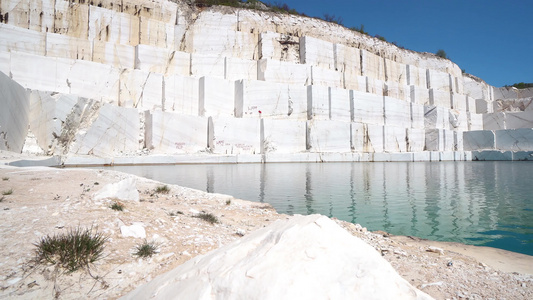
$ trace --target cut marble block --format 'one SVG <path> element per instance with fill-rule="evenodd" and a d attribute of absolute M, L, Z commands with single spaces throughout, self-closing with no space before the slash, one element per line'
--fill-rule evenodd
<path fill-rule="evenodd" d="M 351 147 L 352 151 L 358 152 L 362 152 L 364 151 L 365 137 L 366 131 L 365 124 L 352 122 L 351 125 Z"/>
<path fill-rule="evenodd" d="M 459 77 L 452 76 L 453 89 L 454 93 L 460 94 L 464 94 L 464 83 L 462 75 Z"/>
<path fill-rule="evenodd" d="M 490 149 L 495 149 L 495 136 L 494 131 L 486 130 L 478 130 L 474 131 L 468 131 L 463 133 L 463 142 L 464 150 L 469 151 L 475 150 Z"/>
<path fill-rule="evenodd" d="M 428 152 L 430 153 L 430 161 L 440 161 L 441 159 L 441 153 L 443 152 L 437 151 L 432 151 Z"/>
<path fill-rule="evenodd" d="M 92 62 L 91 61 L 75 60 L 68 70 L 66 83 L 70 88 L 69 93 L 83 97 L 98 100 L 111 100 L 116 101 L 119 94 L 119 70 L 110 66 Z"/>
<path fill-rule="evenodd" d="M 456 124 L 450 124 L 450 128 L 448 129 L 467 131 L 468 129 L 468 113 L 464 111 L 455 110 L 451 110 L 450 112 L 450 116 L 454 115 L 457 119 L 457 123 L 455 127 L 452 125 Z"/>
<path fill-rule="evenodd" d="M 325 86 L 318 86 L 310 85 L 306 87 L 307 89 L 307 114 L 309 120 L 315 119 L 316 120 L 328 120 L 330 117 L 330 107 L 329 88 Z"/>
<path fill-rule="evenodd" d="M 220 56 L 233 57 L 251 60 L 255 60 L 258 58 L 257 49 L 258 38 L 256 34 L 248 32 L 234 30 L 230 30 L 225 27 L 198 26 L 196 21 L 193 27 L 186 32 L 186 36 L 185 40 L 187 52 L 196 53 L 200 53 L 213 56 L 220 55 Z"/>
<path fill-rule="evenodd" d="M 50 33 L 46 33 L 46 56 L 55 57 L 74 59 L 87 60 L 92 60 L 92 44 L 89 40 L 77 38 L 59 34 Z"/>
<path fill-rule="evenodd" d="M 430 89 L 432 89 L 436 91 L 442 91 L 450 93 L 452 90 L 452 86 L 451 77 L 449 73 L 447 73 L 440 71 L 431 69 L 427 69 L 426 77 L 429 90 Z"/>
<path fill-rule="evenodd" d="M 444 130 L 442 129 L 426 129 L 425 132 L 425 146 L 424 150 L 427 151 L 444 151 L 445 147 L 444 148 L 445 143 L 444 138 Z"/>
<path fill-rule="evenodd" d="M 483 129 L 486 130 L 497 130 L 506 129 L 506 113 L 500 112 L 498 113 L 489 113 L 481 114 L 483 122 Z"/>
<path fill-rule="evenodd" d="M 129 45 L 125 45 L 113 43 L 104 42 L 96 40 L 93 43 L 93 52 L 92 61 L 103 64 L 109 65 L 116 68 L 123 69 L 135 69 L 135 60 L 136 54 L 135 47 Z"/>
<path fill-rule="evenodd" d="M 500 150 L 521 151 L 529 151 L 533 150 L 533 128 L 519 128 L 521 129 L 495 130 L 496 144 L 496 149 Z"/>
<path fill-rule="evenodd" d="M 407 69 L 405 64 L 399 63 L 388 59 L 384 59 L 385 69 L 385 79 L 386 81 L 395 83 L 400 86 L 408 85 L 407 84 Z"/>
<path fill-rule="evenodd" d="M 336 121 L 351 122 L 353 115 L 352 108 L 353 110 L 353 95 L 352 91 L 338 88 L 330 87 L 329 90 L 330 114 L 330 119 Z"/>
<path fill-rule="evenodd" d="M 135 60 L 135 68 L 148 72 L 153 72 L 163 74 L 170 74 L 168 75 L 177 74 L 187 76 L 190 74 L 190 70 L 191 58 L 189 53 L 146 45 L 140 45 L 135 46 L 135 51 L 136 55 Z"/>
<path fill-rule="evenodd" d="M 407 141 L 406 128 L 387 125 L 384 128 L 384 152 L 407 152 Z"/>
<path fill-rule="evenodd" d="M 441 90 L 430 89 L 429 92 L 429 101 L 430 105 L 441 106 L 441 107 L 450 108 L 452 107 L 452 97 L 450 92 Z"/>
<path fill-rule="evenodd" d="M 352 75 L 345 73 L 343 73 L 344 77 L 344 85 L 346 89 L 350 89 L 356 91 L 366 93 L 367 91 L 367 77 L 365 76 Z"/>
<path fill-rule="evenodd" d="M 89 26 L 93 26 L 93 29 L 95 29 L 94 25 L 101 25 L 90 22 L 89 15 L 89 7 L 93 7 L 95 6 L 83 5 L 71 5 L 72 1 L 60 0 L 56 0 L 54 9 L 55 13 L 53 29 L 54 33 L 64 34 L 70 36 L 85 39 L 89 36 Z M 114 27 L 114 34 L 117 30 L 122 31 L 122 28 L 120 27 Z M 110 25 L 104 23 L 103 29 L 105 30 L 106 25 Z M 97 23 L 101 23 L 98 17 L 97 19 Z M 107 10 L 101 9 L 99 11 L 105 11 Z M 123 30 L 128 31 L 125 27 Z M 49 30 L 50 33 L 53 30 Z"/>
<path fill-rule="evenodd" d="M 420 87 L 412 85 L 410 87 L 410 101 L 417 104 L 424 105 L 429 105 L 430 101 L 429 94 L 429 90 L 423 87 Z"/>
<path fill-rule="evenodd" d="M 533 96 L 528 98 L 516 99 L 517 98 L 509 99 L 501 99 L 493 101 L 492 106 L 494 112 L 514 112 L 529 111 L 533 110 Z"/>
<path fill-rule="evenodd" d="M 370 77 L 366 77 L 367 79 L 367 92 L 373 94 L 380 96 L 384 95 L 384 81 L 376 79 Z"/>
<path fill-rule="evenodd" d="M 533 161 L 533 151 L 515 151 L 517 152 L 513 152 L 513 161 Z"/>
<path fill-rule="evenodd" d="M 373 161 L 376 162 L 412 162 L 414 158 L 414 157 L 413 153 L 374 153 L 373 156 Z"/>
<path fill-rule="evenodd" d="M 455 159 L 455 152 L 451 151 L 443 151 L 445 152 L 440 152 L 439 155 L 440 156 L 439 159 L 441 161 L 454 161 Z"/>
<path fill-rule="evenodd" d="M 400 84 L 396 82 L 386 82 L 385 81 L 383 94 L 390 97 L 402 100 L 409 100 L 410 102 L 410 89 L 408 86 Z"/>
<path fill-rule="evenodd" d="M 4 150 L 21 153 L 28 130 L 30 107 L 29 93 L 20 85 L 0 71 L 0 150 Z"/>
<path fill-rule="evenodd" d="M 208 117 L 209 116 L 215 117 L 222 116 L 230 117 L 235 115 L 235 89 L 236 85 L 235 81 L 227 80 L 208 76 L 200 78 L 199 89 L 199 98 L 200 102 L 199 107 L 200 115 Z"/>
<path fill-rule="evenodd" d="M 43 33 L 14 26 L 0 23 L 0 37 L 1 35 L 0 51 L 9 52 L 15 51 L 28 53 L 38 55 L 45 55 L 46 51 L 46 33 Z"/>
<path fill-rule="evenodd" d="M 477 99 L 475 100 L 476 108 L 476 113 L 480 114 L 483 113 L 491 113 L 491 111 L 489 109 L 490 106 L 486 100 L 482 99 Z"/>
<path fill-rule="evenodd" d="M 29 29 L 32 30 L 44 32 L 52 32 L 54 29 L 54 23 L 55 11 L 54 7 L 56 0 L 39 0 L 37 1 L 30 1 Z"/>
<path fill-rule="evenodd" d="M 442 131 L 444 143 L 444 151 L 456 151 L 455 139 L 454 134 L 455 136 L 455 131 L 445 129 Z"/>
<path fill-rule="evenodd" d="M 231 57 L 226 57 L 226 62 L 225 79 L 232 80 L 238 80 L 242 79 L 247 80 L 257 80 L 257 61 L 237 58 Z"/>
<path fill-rule="evenodd" d="M 468 130 L 483 130 L 483 115 L 470 112 L 467 113 L 468 125 Z"/>
<path fill-rule="evenodd" d="M 425 130 L 421 128 L 408 128 L 407 131 L 407 142 L 406 146 L 407 152 L 420 152 L 424 151 L 425 141 Z"/>
<path fill-rule="evenodd" d="M 472 160 L 475 161 L 512 161 L 513 159 L 513 152 L 509 151 L 489 150 L 483 150 L 481 151 L 472 151 Z"/>
<path fill-rule="evenodd" d="M 200 97 L 199 85 L 200 79 L 195 77 L 176 75 L 172 75 L 164 77 L 164 110 L 177 113 L 196 116 L 200 115 L 200 104 L 199 95 Z"/>
<path fill-rule="evenodd" d="M 340 44 L 334 44 L 334 48 L 335 70 L 342 72 L 349 78 L 353 78 L 355 76 L 361 76 L 361 70 L 360 51 L 358 48 L 350 47 Z"/>
<path fill-rule="evenodd" d="M 304 36 L 299 39 L 300 47 L 300 63 L 305 64 L 316 66 L 327 69 L 335 70 L 334 48 L 334 44 L 330 42 L 322 40 L 308 36 Z"/>
<path fill-rule="evenodd" d="M 308 139 L 307 137 L 309 151 L 314 152 L 351 152 L 350 137 L 351 135 L 349 122 L 330 121 L 324 120 L 312 120 L 307 122 L 308 134 Z"/>
<path fill-rule="evenodd" d="M 434 128 L 443 129 L 448 128 L 449 120 L 449 114 L 447 109 L 443 107 L 437 106 L 424 106 L 424 110 L 425 128 L 428 129 L 436 129 Z"/>
<path fill-rule="evenodd" d="M 204 76 L 223 78 L 225 77 L 225 58 L 221 56 L 208 56 L 201 54 L 195 53 L 191 53 L 191 75 L 199 77 Z"/>
<path fill-rule="evenodd" d="M 306 121 L 291 120 L 261 119 L 261 153 L 296 153 L 306 151 Z"/>
<path fill-rule="evenodd" d="M 466 111 L 469 112 L 476 113 L 477 108 L 476 107 L 476 103 L 475 99 L 469 96 L 465 95 L 466 100 Z"/>
<path fill-rule="evenodd" d="M 218 154 L 259 154 L 261 144 L 260 140 L 261 136 L 260 131 L 260 119 L 244 118 L 212 118 L 212 130 L 210 130 L 211 137 L 208 139 L 212 141 L 213 153 Z"/>
<path fill-rule="evenodd" d="M 70 90 L 66 82 L 68 77 L 67 75 L 74 60 L 47 57 L 34 55 L 18 52 L 11 52 L 11 75 L 14 80 L 21 85 L 26 88 L 38 90 L 45 90 L 68 94 Z M 39 68 L 35 68 L 35 66 L 39 66 Z"/>
<path fill-rule="evenodd" d="M 62 135 L 63 128 L 63 124 L 70 124 L 70 122 L 67 123 L 67 118 L 79 100 L 78 96 L 72 95 L 61 94 L 46 92 L 32 91 L 30 95 L 30 114 L 29 125 L 32 132 L 35 136 L 38 146 L 48 154 L 54 153 L 54 140 Z M 75 131 L 78 128 L 70 128 L 65 125 L 65 130 Z"/>
<path fill-rule="evenodd" d="M 311 69 L 309 65 L 295 64 L 290 62 L 280 61 L 276 61 L 268 59 L 262 59 L 258 61 L 258 80 L 268 81 L 292 84 L 307 85 L 311 84 Z"/>
<path fill-rule="evenodd" d="M 0 72 L 2 72 L 7 75 L 11 74 L 11 53 L 9 52 L 0 51 Z"/>
<path fill-rule="evenodd" d="M 489 101 L 494 100 L 490 98 L 491 94 L 492 93 L 488 90 L 492 90 L 490 86 L 484 82 L 478 80 L 480 79 L 475 79 L 468 76 L 463 76 L 464 86 L 464 94 L 471 97 L 475 99 L 483 99 Z"/>
<path fill-rule="evenodd" d="M 139 146 L 140 123 L 138 109 L 118 107 L 110 104 L 105 104 L 100 108 L 98 116 L 88 129 L 78 132 L 75 139 L 75 143 L 71 148 L 71 153 L 81 155 L 92 155 L 102 157 L 133 153 L 138 150 Z"/>
<path fill-rule="evenodd" d="M 327 69 L 315 66 L 311 66 L 311 79 L 312 85 L 316 85 L 329 86 L 333 87 L 340 88 L 344 86 L 343 81 L 343 74 L 338 71 Z"/>
<path fill-rule="evenodd" d="M 467 109 L 467 104 L 466 100 L 467 96 L 461 94 L 451 93 L 451 98 L 452 108 L 455 109 L 463 111 L 466 111 Z"/>
<path fill-rule="evenodd" d="M 368 152 L 372 153 L 379 152 L 384 152 L 384 126 L 380 125 L 370 124 L 365 124 L 366 129 L 365 130 L 364 147 L 363 152 Z"/>
<path fill-rule="evenodd" d="M 88 39 L 109 42 L 134 46 L 140 43 L 140 34 L 139 30 L 140 26 L 140 22 L 138 17 L 125 13 L 118 12 L 91 5 L 89 13 L 89 26 Z M 78 37 L 83 38 L 83 35 Z M 80 23 L 83 20 L 79 20 Z"/>
<path fill-rule="evenodd" d="M 426 73 L 426 69 L 419 68 L 415 66 L 411 65 L 406 65 L 406 84 L 408 85 L 415 86 L 420 88 L 427 89 Z M 422 104 L 424 103 L 419 103 Z"/>
<path fill-rule="evenodd" d="M 420 104 L 414 103 L 410 103 L 410 114 L 411 128 L 423 129 L 425 124 L 424 110 L 424 106 Z"/>
<path fill-rule="evenodd" d="M 379 96 L 367 93 L 353 91 L 353 108 L 354 114 L 353 121 L 355 122 L 371 124 L 384 125 L 384 117 L 383 96 Z"/>
<path fill-rule="evenodd" d="M 242 80 L 236 82 L 235 101 L 235 109 L 236 117 L 251 117 L 255 118 L 262 117 L 287 118 L 289 115 L 289 102 L 288 87 L 286 84 L 271 82 L 252 80 Z"/>
<path fill-rule="evenodd" d="M 506 113 L 505 116 L 505 128 L 507 129 L 526 128 L 533 128 L 533 111 L 525 111 L 523 112 L 516 112 Z"/>
<path fill-rule="evenodd" d="M 208 132 L 208 119 L 203 117 L 179 114 L 175 113 L 158 111 L 145 111 L 145 146 L 149 149 L 153 149 L 154 153 L 176 154 L 179 153 L 195 153 L 207 150 Z"/>
<path fill-rule="evenodd" d="M 164 0 L 144 1 L 140 3 L 136 0 L 122 0 L 123 10 L 133 15 L 138 14 L 139 16 L 155 18 L 156 19 L 163 22 L 172 23 L 176 22 L 178 7 L 176 3 Z M 110 4 L 108 7 L 113 8 L 114 0 L 109 0 Z"/>
<path fill-rule="evenodd" d="M 175 22 L 165 22 L 154 19 L 150 15 L 150 17 L 141 16 L 139 19 L 139 32 L 138 30 L 139 38 L 138 43 L 148 45 L 164 48 L 172 49 L 174 46 L 174 40 L 175 36 L 174 32 L 175 26 Z"/>
<path fill-rule="evenodd" d="M 300 58 L 299 49 L 300 47 L 299 38 L 294 36 L 273 32 L 264 32 L 259 34 L 259 58 L 264 59 L 268 59 L 280 61 L 288 61 L 296 63 L 300 63 Z"/>
<path fill-rule="evenodd" d="M 385 72 L 384 59 L 381 57 L 370 52 L 366 50 L 360 50 L 362 59 L 362 75 L 367 76 L 371 78 L 383 81 L 385 80 Z"/>
<path fill-rule="evenodd" d="M 418 161 L 424 161 L 426 162 L 431 161 L 431 153 L 433 152 L 425 151 L 423 152 L 414 152 L 413 155 L 413 161 L 417 162 Z"/>
<path fill-rule="evenodd" d="M 410 103 L 405 101 L 404 101 L 390 97 L 384 96 L 384 124 L 388 126 L 393 126 L 405 128 L 411 128 Z"/>
<path fill-rule="evenodd" d="M 148 110 L 163 109 L 163 77 L 161 74 L 142 71 L 140 70 L 126 70 L 120 74 L 120 87 L 119 106 L 126 107 L 133 107 L 142 110 Z"/>

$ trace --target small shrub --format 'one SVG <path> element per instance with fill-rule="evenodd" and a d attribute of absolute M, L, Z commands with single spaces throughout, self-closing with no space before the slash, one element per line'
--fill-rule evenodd
<path fill-rule="evenodd" d="M 231 200 L 229 199 L 226 201 L 226 205 L 230 205 L 231 204 Z"/>
<path fill-rule="evenodd" d="M 440 49 L 435 53 L 436 56 L 446 59 L 450 59 L 447 56 L 446 52 L 442 49 Z"/>
<path fill-rule="evenodd" d="M 183 215 L 183 212 L 179 211 L 175 211 L 177 212 L 171 212 L 170 211 L 169 216 L 173 217 L 179 215 L 179 214 Z"/>
<path fill-rule="evenodd" d="M 2 177 L 2 180 L 5 181 L 9 180 L 9 177 Z"/>
<path fill-rule="evenodd" d="M 13 193 L 13 189 L 8 189 L 10 190 L 6 190 L 2 192 L 2 195 L 11 195 Z"/>
<path fill-rule="evenodd" d="M 3 196 L 0 198 L 0 202 L 3 202 L 5 200 L 5 196 Z"/>
<path fill-rule="evenodd" d="M 170 192 L 170 188 L 166 185 L 162 186 L 158 186 L 155 190 L 155 193 L 166 194 L 168 194 Z"/>
<path fill-rule="evenodd" d="M 217 217 L 210 213 L 206 213 L 202 212 L 193 217 L 199 218 L 212 224 L 219 223 L 219 221 Z"/>
<path fill-rule="evenodd" d="M 93 231 L 92 227 L 89 229 L 83 229 L 79 228 L 69 230 L 65 233 L 51 236 L 42 237 L 38 243 L 34 244 L 37 247 L 36 252 L 36 261 L 39 263 L 48 263 L 60 266 L 69 272 L 73 272 L 81 268 L 85 268 L 90 264 L 101 258 L 108 238 L 100 233 Z"/>
<path fill-rule="evenodd" d="M 124 209 L 124 205 L 122 203 L 118 202 L 114 202 L 110 207 L 112 209 L 118 211 L 123 211 Z"/>
<path fill-rule="evenodd" d="M 158 252 L 158 246 L 153 242 L 148 242 L 146 239 L 143 243 L 136 246 L 136 250 L 133 254 L 141 258 L 145 258 L 150 257 L 156 253 Z"/>

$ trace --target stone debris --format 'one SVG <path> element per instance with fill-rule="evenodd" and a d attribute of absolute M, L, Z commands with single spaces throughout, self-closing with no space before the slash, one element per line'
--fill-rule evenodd
<path fill-rule="evenodd" d="M 425 251 L 441 254 L 439 255 L 444 255 L 444 250 L 440 248 L 433 246 L 429 246 L 427 250 Z"/>
<path fill-rule="evenodd" d="M 109 199 L 115 199 L 127 201 L 139 201 L 139 193 L 136 187 L 136 182 L 134 178 L 128 178 L 116 183 L 105 185 L 101 190 L 94 194 L 94 200 Z"/>

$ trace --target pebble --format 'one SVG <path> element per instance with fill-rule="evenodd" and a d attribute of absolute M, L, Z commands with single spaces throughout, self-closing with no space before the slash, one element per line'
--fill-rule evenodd
<path fill-rule="evenodd" d="M 433 246 L 429 246 L 427 250 L 425 251 L 429 252 L 438 253 L 441 255 L 442 255 L 444 254 L 444 250 L 440 248 Z"/>

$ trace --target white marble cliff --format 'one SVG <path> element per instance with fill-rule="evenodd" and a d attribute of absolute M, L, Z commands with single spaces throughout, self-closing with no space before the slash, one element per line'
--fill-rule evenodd
<path fill-rule="evenodd" d="M 427 53 L 416 53 L 319 19 L 240 8 L 220 7 L 197 8 L 188 1 L 142 0 L 113 1 L 5 0 L 0 3 L 0 103 L 0 149 L 61 156 L 64 164 L 104 163 L 249 162 L 321 161 L 424 161 L 490 159 L 533 159 L 533 92 L 491 87 L 480 79 L 463 73 L 457 64 Z"/>

